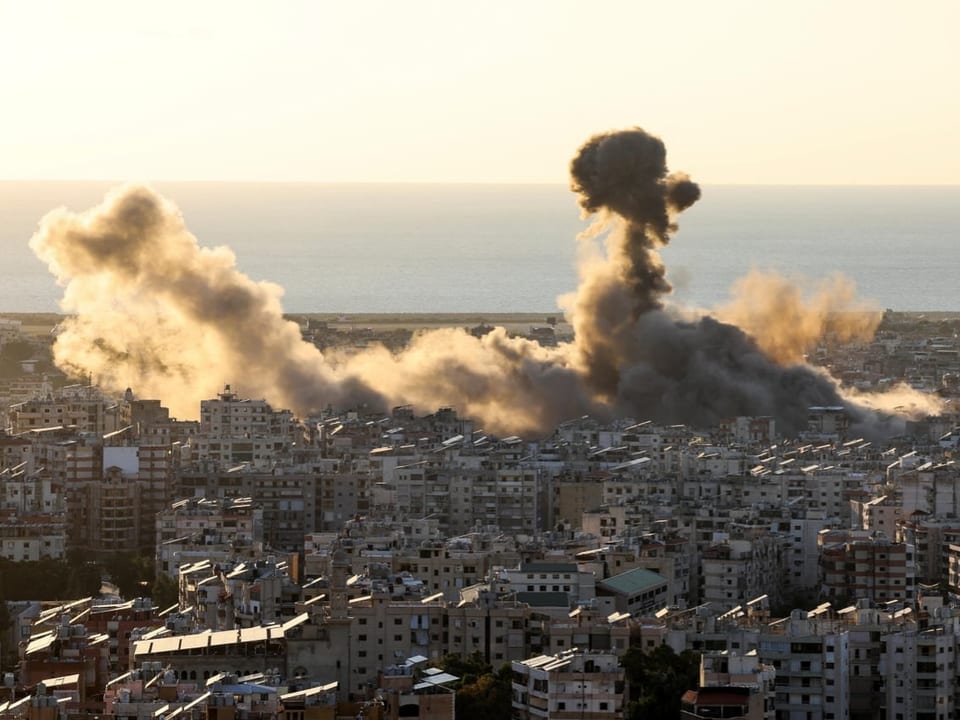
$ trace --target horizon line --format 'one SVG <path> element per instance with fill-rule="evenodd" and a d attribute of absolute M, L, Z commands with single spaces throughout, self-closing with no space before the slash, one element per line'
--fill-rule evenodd
<path fill-rule="evenodd" d="M 569 188 L 569 182 L 548 181 L 426 180 L 296 180 L 274 179 L 153 179 L 148 180 L 88 178 L 0 178 L 0 184 L 45 184 L 68 183 L 124 185 L 129 184 L 170 184 L 223 185 L 302 185 L 397 186 L 516 186 L 561 187 Z M 838 182 L 721 182 L 697 181 L 698 185 L 714 187 L 771 187 L 794 188 L 802 187 L 915 188 L 960 188 L 960 182 L 929 183 L 857 182 L 848 183 Z"/>

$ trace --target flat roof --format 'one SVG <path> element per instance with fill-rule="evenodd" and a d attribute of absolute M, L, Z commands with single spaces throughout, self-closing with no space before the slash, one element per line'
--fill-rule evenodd
<path fill-rule="evenodd" d="M 192 650 L 218 646 L 275 640 L 285 637 L 284 625 L 271 625 L 213 632 L 207 631 L 193 634 L 140 640 L 134 643 L 134 655 L 139 656 Z M 287 622 L 291 627 L 302 622 L 299 617 Z"/>
<path fill-rule="evenodd" d="M 603 580 L 597 583 L 605 588 L 621 594 L 631 595 L 645 591 L 667 583 L 667 579 L 658 573 L 644 568 L 636 568 Z"/>
<path fill-rule="evenodd" d="M 529 573 L 535 572 L 538 573 L 576 573 L 578 570 L 576 563 L 529 562 L 520 566 L 519 571 Z"/>
<path fill-rule="evenodd" d="M 281 701 L 288 701 L 294 699 L 310 697 L 316 695 L 330 692 L 337 689 L 338 685 L 338 680 L 327 684 L 285 694 L 280 696 Z"/>
<path fill-rule="evenodd" d="M 567 608 L 570 604 L 570 597 L 568 593 L 560 591 L 546 591 L 542 592 L 532 591 L 521 591 L 516 593 L 516 598 L 518 602 L 524 603 L 534 607 L 548 607 Z"/>

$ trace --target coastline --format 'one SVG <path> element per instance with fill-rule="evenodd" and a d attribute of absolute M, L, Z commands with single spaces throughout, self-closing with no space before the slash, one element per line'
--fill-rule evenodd
<path fill-rule="evenodd" d="M 335 329 L 347 329 L 359 326 L 385 330 L 408 329 L 413 330 L 452 327 L 471 327 L 483 324 L 505 327 L 509 330 L 527 330 L 531 326 L 547 325 L 550 317 L 554 319 L 558 330 L 570 329 L 561 313 L 532 312 L 500 313 L 495 312 L 443 313 L 284 313 L 284 319 L 305 323 L 309 321 L 324 323 Z M 24 332 L 33 335 L 47 334 L 68 315 L 55 313 L 21 313 L 0 311 L 0 318 L 21 321 Z"/>
<path fill-rule="evenodd" d="M 283 318 L 303 323 L 310 321 L 325 323 L 331 328 L 346 329 L 358 326 L 371 327 L 385 330 L 406 329 L 428 329 L 448 327 L 471 327 L 483 324 L 505 327 L 509 330 L 527 329 L 531 326 L 545 326 L 553 319 L 558 330 L 570 329 L 561 312 L 526 312 L 504 313 L 500 312 L 374 313 L 341 313 L 319 312 L 315 313 L 285 313 Z M 18 320 L 22 323 L 24 332 L 35 335 L 47 334 L 68 315 L 59 313 L 25 312 L 0 312 L 0 318 Z M 910 321 L 929 321 L 960 320 L 960 311 L 892 311 L 895 316 Z"/>

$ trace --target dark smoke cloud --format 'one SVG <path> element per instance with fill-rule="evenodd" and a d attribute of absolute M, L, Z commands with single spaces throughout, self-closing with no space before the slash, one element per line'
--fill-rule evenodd
<path fill-rule="evenodd" d="M 607 238 L 607 262 L 590 264 L 581 272 L 581 283 L 572 302 L 572 316 L 577 338 L 576 348 L 586 383 L 609 400 L 617 414 L 668 422 L 708 426 L 722 419 L 739 415 L 774 415 L 781 431 L 791 435 L 805 428 L 808 407 L 847 405 L 863 432 L 884 431 L 887 423 L 870 410 L 845 401 L 833 379 L 801 363 L 782 366 L 762 351 L 756 340 L 735 326 L 707 317 L 685 321 L 664 310 L 664 298 L 671 288 L 657 250 L 669 243 L 679 213 L 700 199 L 700 188 L 683 173 L 668 173 L 663 142 L 639 128 L 597 135 L 586 142 L 571 163 L 572 186 L 585 212 L 617 219 Z M 772 325 L 755 328 L 758 334 L 776 329 Z"/>
<path fill-rule="evenodd" d="M 595 135 L 581 147 L 571 163 L 571 187 L 579 196 L 579 202 L 585 213 L 601 215 L 601 225 L 612 216 L 617 225 L 607 242 L 607 264 L 585 269 L 572 312 L 582 363 L 589 384 L 600 393 L 611 397 L 616 391 L 620 370 L 630 361 L 623 351 L 632 344 L 636 329 L 633 324 L 643 314 L 662 307 L 662 298 L 672 290 L 657 249 L 666 245 L 677 214 L 694 203 L 700 196 L 699 187 L 683 174 L 668 174 L 664 142 L 639 128 Z"/>
<path fill-rule="evenodd" d="M 668 174 L 666 162 L 666 151 L 662 141 L 639 128 L 596 135 L 585 143 L 571 162 L 571 188 L 580 195 L 579 202 L 585 212 L 591 214 L 606 210 L 622 218 L 625 224 L 621 280 L 631 286 L 635 301 L 634 312 L 638 314 L 661 304 L 659 298 L 671 290 L 662 264 L 656 254 L 656 249 L 669 243 L 669 233 L 675 229 L 673 219 L 677 214 L 691 205 L 700 197 L 700 188 L 684 174 Z"/>
<path fill-rule="evenodd" d="M 776 417 L 779 429 L 791 435 L 805 428 L 809 406 L 837 406 L 845 404 L 833 381 L 809 367 L 798 365 L 783 367 L 775 364 L 759 349 L 755 341 L 737 328 L 707 317 L 691 322 L 678 321 L 661 311 L 651 311 L 638 320 L 635 327 L 636 341 L 626 353 L 632 360 L 621 373 L 616 402 L 622 414 L 636 414 L 643 408 L 653 408 L 652 417 L 661 422 L 684 423 L 695 417 L 698 425 L 710 426 L 725 418 L 743 415 L 767 415 Z"/>
<path fill-rule="evenodd" d="M 586 142 L 571 163 L 572 185 L 585 212 L 599 216 L 591 235 L 605 234 L 605 251 L 581 263 L 577 290 L 563 301 L 576 335 L 574 342 L 549 349 L 499 329 L 481 338 L 451 329 L 422 333 L 400 354 L 377 347 L 350 355 L 325 355 L 301 339 L 299 327 L 283 318 L 278 286 L 252 280 L 238 271 L 230 250 L 201 248 L 174 206 L 145 187 L 124 187 L 110 194 L 101 205 L 81 215 L 60 210 L 46 216 L 30 244 L 66 288 L 62 306 L 72 314 L 54 348 L 57 362 L 116 391 L 130 386 L 141 396 L 160 397 L 181 417 L 195 416 L 201 399 L 210 397 L 226 383 L 304 415 L 325 408 L 409 404 L 424 412 L 449 404 L 482 421 L 490 433 L 547 434 L 562 420 L 589 413 L 604 419 L 619 416 L 704 426 L 734 415 L 772 415 L 787 434 L 803 429 L 810 405 L 848 405 L 865 430 L 881 428 L 880 416 L 842 397 L 834 381 L 806 365 L 778 363 L 761 348 L 776 348 L 781 358 L 792 358 L 828 323 L 804 322 L 805 331 L 759 343 L 755 340 L 798 326 L 805 313 L 799 302 L 788 303 L 791 323 L 768 322 L 769 314 L 747 313 L 754 336 L 712 317 L 680 320 L 663 303 L 671 288 L 657 250 L 668 243 L 679 213 L 699 199 L 699 187 L 684 174 L 668 172 L 663 142 L 638 128 L 598 135 Z"/>

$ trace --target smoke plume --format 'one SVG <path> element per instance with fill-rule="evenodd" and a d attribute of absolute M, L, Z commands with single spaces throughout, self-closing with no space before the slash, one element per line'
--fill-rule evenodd
<path fill-rule="evenodd" d="M 669 243 L 669 233 L 675 229 L 675 216 L 699 199 L 700 188 L 684 174 L 668 174 L 663 142 L 639 128 L 627 130 L 596 135 L 584 144 L 571 162 L 571 189 L 576 192 L 585 215 L 598 214 L 598 221 L 583 235 L 589 238 L 612 226 L 613 230 L 608 237 L 606 262 L 582 268 L 580 287 L 567 309 L 577 338 L 581 367 L 590 386 L 607 397 L 615 392 L 618 370 L 629 359 L 622 354 L 635 330 L 634 324 L 643 314 L 662 307 L 662 297 L 672 290 L 657 250 Z"/>
<path fill-rule="evenodd" d="M 734 283 L 730 302 L 715 309 L 712 314 L 720 320 L 738 326 L 753 337 L 766 355 L 782 365 L 804 362 L 806 355 L 825 339 L 846 344 L 853 341 L 868 342 L 873 338 L 882 318 L 882 311 L 857 300 L 853 283 L 838 274 L 821 282 L 805 294 L 802 280 L 793 282 L 774 272 L 753 271 Z"/>
<path fill-rule="evenodd" d="M 111 192 L 100 206 L 80 215 L 61 209 L 46 215 L 30 246 L 46 262 L 61 284 L 67 285 L 61 307 L 71 315 L 54 345 L 55 361 L 67 370 L 87 375 L 108 389 L 136 388 L 138 394 L 163 398 L 179 416 L 196 416 L 200 400 L 234 378 L 241 378 L 244 391 L 282 406 L 306 410 L 344 402 L 381 402 L 376 392 L 349 378 L 337 377 L 316 348 L 302 341 L 297 324 L 283 320 L 280 299 L 282 291 L 276 285 L 255 282 L 236 269 L 234 255 L 226 248 L 203 249 L 186 228 L 178 210 L 145 187 L 127 187 Z"/>
<path fill-rule="evenodd" d="M 54 347 L 57 363 L 116 392 L 132 386 L 139 396 L 160 397 L 181 417 L 195 416 L 200 403 L 229 381 L 241 392 L 306 415 L 330 407 L 412 405 L 424 412 L 449 404 L 484 423 L 488 432 L 531 435 L 549 432 L 561 421 L 588 413 L 605 420 L 615 416 L 705 426 L 735 415 L 771 415 L 787 435 L 804 428 L 809 405 L 847 405 L 863 434 L 890 432 L 885 420 L 862 402 L 847 401 L 829 376 L 800 362 L 805 351 L 825 332 L 860 338 L 873 330 L 873 320 L 852 328 L 838 326 L 833 310 L 846 291 L 840 284 L 807 303 L 778 281 L 747 279 L 740 298 L 714 316 L 683 318 L 665 303 L 671 288 L 657 250 L 668 244 L 680 213 L 700 197 L 700 189 L 686 175 L 668 172 L 663 142 L 638 128 L 591 137 L 571 162 L 572 186 L 586 215 L 596 218 L 582 241 L 591 249 L 602 234 L 604 251 L 584 252 L 576 291 L 560 300 L 575 331 L 574 341 L 551 349 L 497 330 L 481 338 L 453 329 L 421 333 L 402 353 L 375 348 L 352 355 L 324 354 L 301 339 L 299 326 L 282 318 L 280 287 L 243 276 L 230 250 L 201 248 L 174 206 L 145 187 L 124 187 L 109 194 L 102 204 L 80 215 L 59 209 L 44 218 L 30 245 L 65 287 L 62 308 L 70 314 Z"/>

